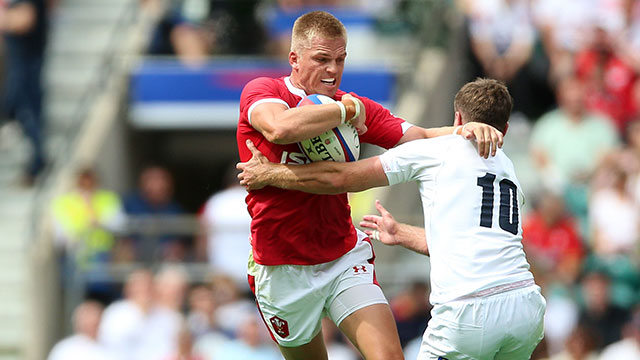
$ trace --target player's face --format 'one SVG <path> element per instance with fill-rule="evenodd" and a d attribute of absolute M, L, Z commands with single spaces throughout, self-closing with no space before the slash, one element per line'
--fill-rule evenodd
<path fill-rule="evenodd" d="M 327 39 L 319 37 L 313 37 L 310 48 L 306 48 L 299 53 L 292 52 L 289 57 L 292 68 L 291 80 L 294 85 L 304 90 L 308 94 L 320 94 L 333 97 L 339 87 L 344 68 L 346 53 L 346 41 L 342 38 Z"/>

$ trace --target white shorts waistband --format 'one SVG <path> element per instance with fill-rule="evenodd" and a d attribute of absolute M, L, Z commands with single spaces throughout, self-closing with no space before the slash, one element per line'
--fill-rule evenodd
<path fill-rule="evenodd" d="M 453 301 L 475 298 L 486 297 L 494 295 L 508 291 L 527 287 L 535 285 L 534 279 L 529 279 L 501 285 L 500 285 L 472 293 L 455 299 Z"/>

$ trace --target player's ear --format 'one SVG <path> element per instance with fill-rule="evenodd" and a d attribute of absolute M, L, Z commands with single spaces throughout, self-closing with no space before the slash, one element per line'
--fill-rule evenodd
<path fill-rule="evenodd" d="M 289 63 L 292 68 L 292 69 L 297 70 L 299 69 L 299 59 L 298 54 L 294 51 L 290 51 L 289 56 Z"/>
<path fill-rule="evenodd" d="M 453 127 L 463 125 L 462 122 L 462 117 L 460 112 L 459 111 L 455 111 L 454 116 L 454 122 Z"/>
<path fill-rule="evenodd" d="M 505 124 L 503 132 L 503 136 L 506 135 L 507 131 L 509 127 L 509 122 L 505 123 Z"/>

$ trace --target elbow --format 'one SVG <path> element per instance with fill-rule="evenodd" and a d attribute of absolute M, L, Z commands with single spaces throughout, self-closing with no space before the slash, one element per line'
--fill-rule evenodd
<path fill-rule="evenodd" d="M 265 131 L 263 134 L 268 141 L 275 144 L 284 145 L 296 142 L 292 135 L 294 133 L 289 129 L 279 128 L 281 129 L 273 129 L 270 131 Z"/>
<path fill-rule="evenodd" d="M 346 177 L 338 174 L 333 174 L 333 176 L 326 180 L 329 185 L 328 187 L 330 190 L 330 194 L 338 194 L 345 193 L 351 191 L 348 181 L 346 181 Z"/>

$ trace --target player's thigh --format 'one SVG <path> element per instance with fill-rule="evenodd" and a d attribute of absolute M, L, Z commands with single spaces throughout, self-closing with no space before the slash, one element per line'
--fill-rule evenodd
<path fill-rule="evenodd" d="M 327 360 L 328 357 L 325 345 L 323 339 L 322 332 L 320 332 L 307 344 L 295 347 L 287 347 L 280 345 L 279 346 L 280 351 L 286 360 Z"/>
<path fill-rule="evenodd" d="M 485 326 L 485 313 L 481 301 L 469 300 L 467 301 L 456 301 L 445 304 L 436 305 L 432 310 L 432 317 L 425 332 L 418 356 L 418 360 L 437 359 L 441 358 L 450 360 L 467 359 L 492 359 L 497 349 L 501 337 L 486 331 Z"/>
<path fill-rule="evenodd" d="M 339 309 L 354 309 L 347 316 L 337 323 L 340 329 L 362 354 L 367 360 L 378 359 L 383 360 L 403 359 L 402 349 L 400 343 L 394 318 L 381 290 L 377 285 L 370 284 L 353 287 L 345 291 L 338 296 L 329 312 L 332 319 L 341 318 Z"/>
<path fill-rule="evenodd" d="M 310 269 L 300 266 L 262 266 L 253 264 L 249 278 L 250 284 L 255 296 L 257 304 L 264 321 L 274 340 L 280 345 L 286 347 L 297 347 L 308 344 L 321 332 L 321 320 L 325 315 L 325 297 L 318 295 L 323 292 L 312 284 Z"/>

